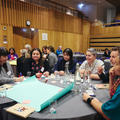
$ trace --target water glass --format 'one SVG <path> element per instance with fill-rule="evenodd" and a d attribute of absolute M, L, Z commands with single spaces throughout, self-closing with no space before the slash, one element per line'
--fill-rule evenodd
<path fill-rule="evenodd" d="M 4 90 L 0 91 L 0 97 L 4 98 L 5 97 L 7 96 L 7 92 L 5 88 Z"/>
<path fill-rule="evenodd" d="M 55 102 L 52 103 L 49 111 L 51 114 L 56 114 L 57 101 L 56 99 Z"/>
<path fill-rule="evenodd" d="M 31 76 L 31 72 L 29 70 L 27 73 L 27 77 L 30 77 Z"/>

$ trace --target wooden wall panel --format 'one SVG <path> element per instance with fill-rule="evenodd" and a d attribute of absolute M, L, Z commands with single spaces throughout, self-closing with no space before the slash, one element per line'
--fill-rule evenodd
<path fill-rule="evenodd" d="M 90 35 L 90 22 L 89 22 L 85 20 L 83 20 L 83 29 L 82 27 L 83 31 L 83 35 L 82 42 L 82 47 L 83 53 L 86 53 L 86 51 L 89 47 Z"/>
<path fill-rule="evenodd" d="M 63 13 L 48 9 L 49 8 L 44 8 L 37 5 L 28 3 L 15 0 L 0 0 L 0 13 L 1 17 L 0 20 L 0 24 L 9 25 L 16 27 L 26 27 L 26 20 L 30 20 L 31 22 L 31 27 L 37 28 L 40 29 L 51 30 L 64 32 L 79 33 L 81 34 L 82 32 L 82 28 L 81 30 L 82 25 L 82 21 L 81 18 L 64 14 Z"/>
<path fill-rule="evenodd" d="M 0 25 L 0 47 L 5 47 L 9 49 L 12 45 L 13 47 L 13 28 L 10 26 L 8 26 Z M 6 39 L 7 43 L 4 43 L 3 40 L 5 37 L 6 35 Z M 3 30 L 3 27 L 6 27 L 6 30 Z"/>
<path fill-rule="evenodd" d="M 25 43 L 30 43 L 33 47 L 37 47 L 37 46 L 41 48 L 44 45 L 53 45 L 56 50 L 58 46 L 62 44 L 63 48 L 69 47 L 75 51 L 85 52 L 86 50 L 89 46 L 90 23 L 81 19 L 81 18 L 64 14 L 60 12 L 55 11 L 50 9 L 45 8 L 32 4 L 15 0 L 6 0 L 6 2 L 3 1 L 5 0 L 0 0 L 0 14 L 1 16 L 0 21 L 0 25 L 6 25 L 10 26 L 10 33 L 6 33 L 10 38 L 9 37 L 10 40 L 7 46 L 8 48 L 11 47 L 15 47 L 15 48 L 19 55 L 19 50 L 22 49 Z M 31 27 L 39 29 L 39 34 L 36 34 L 33 39 L 34 40 L 31 39 L 23 38 L 21 34 L 21 36 L 17 34 L 13 33 L 13 27 L 18 27 L 31 28 Z M 41 34 L 45 32 L 46 33 L 47 31 L 48 35 L 48 41 L 43 41 L 42 38 Z M 30 20 L 31 22 L 31 26 L 26 26 L 26 20 Z M 16 42 L 20 43 L 19 44 L 19 47 L 16 47 Z M 1 30 L 0 31 L 0 37 L 2 33 L 3 34 Z M 1 38 L 0 42 L 2 40 Z M 3 44 L 0 45 L 3 46 Z"/>
<path fill-rule="evenodd" d="M 94 27 L 96 26 L 91 26 L 91 35 L 90 33 L 91 36 L 89 37 L 94 38 L 98 38 L 105 37 L 103 38 L 108 37 L 120 37 L 120 31 L 119 33 L 120 29 L 120 26 L 108 27 L 98 26 Z"/>
<path fill-rule="evenodd" d="M 25 37 L 22 36 L 18 34 L 14 34 L 13 36 L 14 42 L 13 40 L 13 45 L 15 49 L 17 54 L 20 56 L 20 50 L 23 49 L 24 49 L 25 44 L 28 44 L 32 45 L 32 39 Z M 16 44 L 17 44 L 17 45 L 16 46 Z"/>
<path fill-rule="evenodd" d="M 32 43 L 30 44 L 32 44 L 32 48 L 39 48 L 39 35 L 38 30 L 34 35 L 32 39 Z"/>
<path fill-rule="evenodd" d="M 119 33 L 120 29 L 120 26 L 107 27 L 99 26 L 91 26 L 91 30 L 90 41 L 90 47 L 93 47 L 97 49 L 101 49 L 102 50 L 106 48 L 110 49 L 115 46 L 120 46 L 120 31 Z"/>
<path fill-rule="evenodd" d="M 63 48 L 63 49 L 67 48 L 71 48 L 74 52 L 77 51 L 81 51 L 82 53 L 82 34 L 77 34 L 69 33 L 61 32 L 51 31 L 43 30 L 39 30 L 39 48 L 43 48 L 41 47 L 45 45 L 50 45 L 54 46 L 55 49 L 57 49 L 57 47 L 61 45 Z M 48 40 L 42 40 L 42 33 L 47 33 L 48 35 Z"/>

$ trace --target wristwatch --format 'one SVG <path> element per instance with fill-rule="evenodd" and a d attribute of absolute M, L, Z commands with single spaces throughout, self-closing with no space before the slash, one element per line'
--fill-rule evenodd
<path fill-rule="evenodd" d="M 87 100 L 87 103 L 90 104 L 91 104 L 91 102 L 94 98 L 93 97 L 89 97 Z"/>

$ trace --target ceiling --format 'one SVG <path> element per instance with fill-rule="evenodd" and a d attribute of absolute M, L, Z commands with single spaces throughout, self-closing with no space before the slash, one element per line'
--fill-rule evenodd
<path fill-rule="evenodd" d="M 115 9 L 114 5 L 109 2 L 105 0 L 50 0 L 48 1 L 53 1 L 58 3 L 64 5 L 71 7 L 80 11 L 87 17 L 89 17 L 87 18 L 91 21 L 95 21 L 93 20 L 97 19 L 103 22 L 104 23 L 108 22 L 107 21 L 107 15 L 108 9 L 113 9 L 111 10 Z M 81 8 L 80 8 L 77 6 L 81 3 L 82 3 L 85 5 Z M 114 1 L 116 0 L 112 0 L 110 1 Z M 120 0 L 117 0 L 119 1 L 120 1 Z M 111 17 L 113 17 L 112 15 Z"/>
<path fill-rule="evenodd" d="M 33 3 L 42 5 L 47 7 L 47 5 L 45 4 L 50 3 L 61 5 L 67 7 L 71 9 L 74 9 L 79 11 L 83 13 L 85 17 L 89 19 L 91 21 L 95 21 L 93 20 L 97 19 L 103 22 L 104 23 L 105 23 L 109 21 L 107 19 L 111 17 L 112 20 L 114 18 L 116 13 L 116 9 L 114 5 L 118 6 L 120 4 L 120 0 L 23 0 L 25 1 Z M 77 6 L 81 3 L 82 3 L 85 5 L 81 8 L 80 8 Z M 108 13 L 109 11 L 109 16 L 107 15 Z M 116 1 L 118 2 L 116 5 Z"/>
<path fill-rule="evenodd" d="M 106 0 L 117 7 L 120 7 L 120 0 Z"/>

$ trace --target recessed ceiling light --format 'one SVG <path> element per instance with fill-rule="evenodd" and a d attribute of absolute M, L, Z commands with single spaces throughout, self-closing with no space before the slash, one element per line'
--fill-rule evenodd
<path fill-rule="evenodd" d="M 68 9 L 66 13 L 67 14 L 73 16 L 73 12 L 72 14 L 71 10 Z"/>

